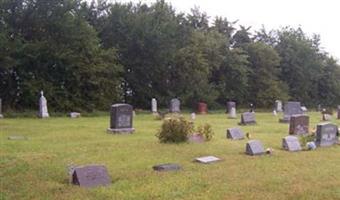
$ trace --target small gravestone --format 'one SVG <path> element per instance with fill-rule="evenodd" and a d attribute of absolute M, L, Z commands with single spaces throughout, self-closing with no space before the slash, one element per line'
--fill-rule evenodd
<path fill-rule="evenodd" d="M 274 116 L 277 116 L 277 111 L 276 110 L 272 110 L 274 111 L 272 112 Z"/>
<path fill-rule="evenodd" d="M 28 140 L 28 138 L 26 136 L 14 135 L 13 136 L 9 136 L 8 139 L 9 140 Z"/>
<path fill-rule="evenodd" d="M 162 164 L 153 166 L 153 169 L 156 171 L 177 171 L 181 169 L 181 166 L 177 164 L 172 163 L 168 163 L 166 164 Z"/>
<path fill-rule="evenodd" d="M 227 131 L 226 137 L 229 139 L 235 140 L 239 140 L 244 139 L 244 134 L 242 130 L 240 128 L 236 127 L 234 128 L 228 128 Z"/>
<path fill-rule="evenodd" d="M 319 146 L 323 147 L 327 146 L 331 146 L 337 143 L 338 141 L 338 128 L 336 125 L 329 123 L 321 123 L 317 125 L 316 138 L 316 145 Z"/>
<path fill-rule="evenodd" d="M 236 103 L 232 101 L 228 101 L 230 102 L 227 102 L 227 109 L 228 117 L 230 118 L 234 118 L 238 117 L 236 115 Z"/>
<path fill-rule="evenodd" d="M 340 105 L 338 105 L 337 110 L 337 119 L 340 119 Z"/>
<path fill-rule="evenodd" d="M 81 166 L 73 168 L 72 179 L 72 184 L 78 185 L 82 187 L 90 188 L 100 186 L 107 186 L 111 184 L 111 179 L 108 174 L 106 167 L 102 165 L 89 165 L 85 166 Z"/>
<path fill-rule="evenodd" d="M 302 106 L 301 109 L 303 113 L 309 112 L 308 111 L 308 109 L 304 106 Z"/>
<path fill-rule="evenodd" d="M 195 158 L 195 161 L 201 163 L 206 164 L 213 163 L 219 161 L 221 161 L 221 159 L 214 156 L 204 156 L 206 157 L 201 157 Z"/>
<path fill-rule="evenodd" d="M 41 96 L 39 100 L 39 110 L 38 117 L 43 118 L 48 118 L 49 116 L 47 105 L 47 101 L 43 94 L 43 91 L 40 92 Z"/>
<path fill-rule="evenodd" d="M 331 121 L 332 119 L 332 115 L 327 113 L 323 113 L 325 114 L 322 114 L 322 120 L 325 121 Z"/>
<path fill-rule="evenodd" d="M 157 100 L 154 98 L 152 98 L 151 103 L 151 110 L 153 114 L 157 113 Z"/>
<path fill-rule="evenodd" d="M 282 106 L 282 101 L 280 100 L 276 100 L 275 102 L 275 106 L 274 110 L 277 112 L 282 112 L 283 111 Z"/>
<path fill-rule="evenodd" d="M 199 134 L 193 134 L 188 136 L 188 141 L 192 143 L 201 143 L 205 142 L 205 139 L 203 135 Z"/>
<path fill-rule="evenodd" d="M 207 114 L 208 110 L 207 112 L 208 108 L 207 110 L 207 104 L 202 102 L 199 102 L 198 105 L 198 114 Z"/>
<path fill-rule="evenodd" d="M 135 129 L 133 127 L 133 109 L 131 105 L 127 104 L 115 104 L 111 106 L 111 111 L 110 128 L 108 128 L 108 131 L 112 133 L 130 133 L 134 132 Z"/>
<path fill-rule="evenodd" d="M 255 107 L 253 103 L 250 103 L 249 106 L 249 112 L 255 112 Z"/>
<path fill-rule="evenodd" d="M 3 118 L 2 109 L 2 99 L 0 97 L 0 119 Z"/>
<path fill-rule="evenodd" d="M 292 115 L 290 119 L 289 132 L 290 135 L 301 135 L 308 134 L 309 130 L 309 116 L 305 115 Z"/>
<path fill-rule="evenodd" d="M 286 103 L 285 102 L 284 109 L 284 115 L 283 119 L 280 119 L 279 122 L 284 123 L 289 123 L 290 121 L 290 117 L 293 115 L 299 115 L 303 114 L 303 113 L 301 109 L 301 103 L 299 102 L 295 102 L 291 101 Z"/>
<path fill-rule="evenodd" d="M 170 105 L 169 109 L 170 113 L 179 113 L 180 111 L 180 100 L 176 98 L 175 98 L 170 101 Z"/>
<path fill-rule="evenodd" d="M 69 115 L 70 118 L 77 118 L 81 117 L 81 114 L 78 112 L 70 112 Z"/>
<path fill-rule="evenodd" d="M 251 112 L 246 112 L 242 114 L 241 117 L 241 123 L 240 121 L 239 125 L 247 125 L 256 124 L 255 113 Z"/>
<path fill-rule="evenodd" d="M 246 154 L 253 156 L 257 155 L 261 155 L 266 153 L 264 148 L 262 144 L 259 140 L 250 140 L 252 141 L 248 141 L 246 145 Z"/>
<path fill-rule="evenodd" d="M 193 122 L 196 118 L 196 114 L 195 113 L 191 113 L 191 119 Z"/>
<path fill-rule="evenodd" d="M 302 149 L 298 138 L 294 136 L 287 136 L 282 139 L 282 148 L 288 151 L 301 151 Z"/>

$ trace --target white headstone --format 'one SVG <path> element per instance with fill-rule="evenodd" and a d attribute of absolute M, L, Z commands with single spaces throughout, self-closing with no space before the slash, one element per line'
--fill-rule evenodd
<path fill-rule="evenodd" d="M 273 115 L 276 116 L 277 116 L 277 111 L 275 110 L 273 110 Z"/>
<path fill-rule="evenodd" d="M 221 160 L 221 159 L 214 156 L 204 156 L 206 157 L 201 157 L 195 158 L 195 161 L 206 164 L 216 162 Z"/>
<path fill-rule="evenodd" d="M 236 108 L 234 107 L 233 106 L 230 110 L 229 114 L 229 118 L 236 118 L 237 117 L 236 114 Z"/>
<path fill-rule="evenodd" d="M 283 105 L 282 107 L 282 101 L 280 100 L 276 100 L 275 103 L 275 110 L 278 112 L 283 112 L 283 107 L 282 109 Z"/>
<path fill-rule="evenodd" d="M 195 120 L 196 118 L 196 114 L 195 113 L 191 113 L 191 120 Z"/>
<path fill-rule="evenodd" d="M 151 111 L 154 113 L 158 112 L 157 111 L 157 100 L 154 98 L 152 98 L 151 103 Z"/>
<path fill-rule="evenodd" d="M 49 116 L 47 105 L 47 101 L 45 97 L 43 95 L 43 91 L 39 92 L 41 93 L 41 96 L 39 100 L 39 112 L 38 116 L 41 118 L 48 118 Z"/>

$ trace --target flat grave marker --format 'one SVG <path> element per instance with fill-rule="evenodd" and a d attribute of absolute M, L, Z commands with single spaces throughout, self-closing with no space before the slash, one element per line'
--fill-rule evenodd
<path fill-rule="evenodd" d="M 195 161 L 201 163 L 206 164 L 213 163 L 219 161 L 221 161 L 221 159 L 214 156 L 204 156 L 206 157 L 201 157 L 195 158 Z"/>
<path fill-rule="evenodd" d="M 167 163 L 165 164 L 161 164 L 153 166 L 153 169 L 156 171 L 176 171 L 181 170 L 181 166 L 179 164 L 171 163 Z"/>
<path fill-rule="evenodd" d="M 101 186 L 107 186 L 111 184 L 111 179 L 108 174 L 106 167 L 103 165 L 89 165 L 85 166 L 80 166 L 76 167 L 73 169 L 72 178 L 72 184 L 78 185 L 82 187 L 91 188 Z"/>

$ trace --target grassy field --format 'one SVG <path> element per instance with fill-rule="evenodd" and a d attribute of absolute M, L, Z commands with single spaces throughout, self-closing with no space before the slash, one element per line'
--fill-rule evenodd
<path fill-rule="evenodd" d="M 260 139 L 266 147 L 274 147 L 274 154 L 270 156 L 251 157 L 244 154 L 246 140 L 240 141 L 232 141 L 225 139 L 226 128 L 237 126 L 239 119 L 227 119 L 225 114 L 218 114 L 198 115 L 194 125 L 198 125 L 207 122 L 212 125 L 215 135 L 212 141 L 202 144 L 160 144 L 155 135 L 161 124 L 150 114 L 137 114 L 134 120 L 135 134 L 131 135 L 113 135 L 105 133 L 109 123 L 109 116 L 87 117 L 73 119 L 60 117 L 47 119 L 27 118 L 0 119 L 1 156 L 0 165 L 0 200 L 11 199 L 15 200 L 26 199 L 62 200 L 87 199 L 115 199 L 119 200 L 132 199 L 210 199 L 245 199 L 258 200 L 269 199 L 273 200 L 288 199 L 340 199 L 340 145 L 327 148 L 319 148 L 315 151 L 305 151 L 294 153 L 281 150 L 281 139 L 288 134 L 288 124 L 282 124 L 278 123 L 279 116 L 275 117 L 270 113 L 256 113 L 258 125 L 242 127 L 245 132 L 252 132 L 252 139 Z M 112 179 L 112 185 L 108 187 L 102 187 L 91 189 L 85 189 L 68 184 L 67 164 L 79 165 L 90 164 L 105 164 Z M 151 169 L 154 164 L 169 163 L 179 163 L 184 169 L 177 172 L 156 172 Z M 192 162 L 195 157 L 212 155 L 222 158 L 221 162 L 206 165 Z M 311 120 L 311 129 L 319 122 L 322 116 L 318 113 L 309 113 Z M 28 136 L 28 140 L 21 141 L 7 140 L 9 135 L 19 135 Z M 340 120 L 333 119 L 333 122 L 340 126 Z M 189 113 L 184 115 L 189 119 Z"/>

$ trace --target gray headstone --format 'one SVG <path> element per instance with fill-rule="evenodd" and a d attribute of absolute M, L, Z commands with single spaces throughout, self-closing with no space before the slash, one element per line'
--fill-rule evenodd
<path fill-rule="evenodd" d="M 39 92 L 41 93 L 41 96 L 39 100 L 39 110 L 38 117 L 43 118 L 48 118 L 49 116 L 47 105 L 47 101 L 43 94 L 43 91 Z"/>
<path fill-rule="evenodd" d="M 156 171 L 177 171 L 181 169 L 181 166 L 177 164 L 169 163 L 165 164 L 162 164 L 153 166 L 153 169 Z"/>
<path fill-rule="evenodd" d="M 13 136 L 9 136 L 8 139 L 9 140 L 28 140 L 28 138 L 26 136 L 14 135 Z"/>
<path fill-rule="evenodd" d="M 301 135 L 308 134 L 309 132 L 309 116 L 305 115 L 292 115 L 290 119 L 289 132 L 290 135 Z"/>
<path fill-rule="evenodd" d="M 157 100 L 154 98 L 152 98 L 151 103 L 151 110 L 153 113 L 157 113 Z"/>
<path fill-rule="evenodd" d="M 241 116 L 241 123 L 240 121 L 239 125 L 247 125 L 256 124 L 255 113 L 251 112 L 244 112 Z"/>
<path fill-rule="evenodd" d="M 109 132 L 116 133 L 130 133 L 134 132 L 135 129 L 133 127 L 133 109 L 131 105 L 127 104 L 115 104 L 111 106 L 111 110 L 110 127 L 108 130 Z"/>
<path fill-rule="evenodd" d="M 102 165 L 86 165 L 88 166 L 83 166 L 75 167 L 73 170 L 72 179 L 72 183 L 79 186 L 89 188 L 100 186 L 107 186 L 111 184 L 111 179 L 108 174 L 106 167 Z"/>
<path fill-rule="evenodd" d="M 0 119 L 3 118 L 2 109 L 2 99 L 0 97 Z"/>
<path fill-rule="evenodd" d="M 70 118 L 78 118 L 82 115 L 78 112 L 73 112 L 69 113 Z"/>
<path fill-rule="evenodd" d="M 282 139 L 282 145 L 283 149 L 284 149 L 288 151 L 301 151 L 302 149 L 298 138 L 294 136 L 287 136 Z"/>
<path fill-rule="evenodd" d="M 317 125 L 316 138 L 316 145 L 321 147 L 334 145 L 335 144 L 338 142 L 338 126 L 330 123 L 321 123 Z"/>
<path fill-rule="evenodd" d="M 195 158 L 195 161 L 206 164 L 213 163 L 221 160 L 221 159 L 214 156 L 204 156 L 206 157 L 201 157 Z"/>
<path fill-rule="evenodd" d="M 284 118 L 279 120 L 281 121 L 279 122 L 285 123 L 289 123 L 290 121 L 290 117 L 293 115 L 298 115 L 303 114 L 302 110 L 301 109 L 301 103 L 299 102 L 288 101 L 290 102 L 286 102 L 284 106 Z"/>
<path fill-rule="evenodd" d="M 275 106 L 274 110 L 277 112 L 282 112 L 283 110 L 282 105 L 282 101 L 280 100 L 276 100 L 275 102 Z"/>
<path fill-rule="evenodd" d="M 239 140 L 244 139 L 244 134 L 242 130 L 240 128 L 236 127 L 234 128 L 228 128 L 227 131 L 226 137 L 229 139 L 235 140 Z"/>
<path fill-rule="evenodd" d="M 172 113 L 179 113 L 180 111 L 180 100 L 176 98 L 175 98 L 171 100 L 170 103 L 169 111 Z"/>
<path fill-rule="evenodd" d="M 234 118 L 238 117 L 236 115 L 236 103 L 232 101 L 228 101 L 227 104 L 227 109 L 228 117 L 230 118 Z"/>
<path fill-rule="evenodd" d="M 246 154 L 247 154 L 252 156 L 265 154 L 265 150 L 262 144 L 259 140 L 251 140 L 247 142 L 246 147 Z"/>

